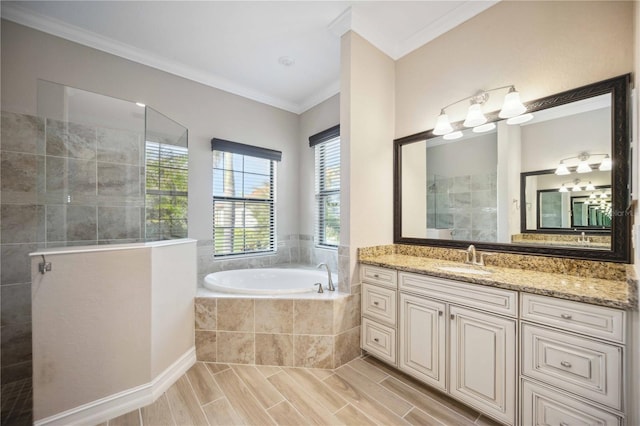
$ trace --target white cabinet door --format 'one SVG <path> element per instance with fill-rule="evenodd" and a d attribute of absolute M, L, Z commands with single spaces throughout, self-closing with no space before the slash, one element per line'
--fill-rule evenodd
<path fill-rule="evenodd" d="M 456 306 L 450 305 L 450 348 L 451 354 L 450 395 L 507 424 L 514 425 L 515 417 L 516 389 L 516 321 Z"/>
<path fill-rule="evenodd" d="M 409 374 L 435 387 L 446 390 L 446 378 L 445 374 L 446 362 L 446 335 L 445 304 L 425 298 L 421 298 L 401 293 L 400 316 L 400 353 L 399 368 Z"/>

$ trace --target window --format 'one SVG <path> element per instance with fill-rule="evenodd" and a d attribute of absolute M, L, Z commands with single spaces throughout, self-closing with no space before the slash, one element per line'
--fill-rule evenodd
<path fill-rule="evenodd" d="M 213 138 L 212 142 L 213 154 L 213 221 L 214 257 L 223 256 L 275 252 L 276 248 L 275 233 L 275 195 L 276 161 L 281 158 L 278 152 Z"/>
<path fill-rule="evenodd" d="M 188 173 L 188 149 L 184 147 L 147 141 L 145 145 L 146 216 L 145 239 L 149 241 L 180 238 L 187 238 Z"/>
<path fill-rule="evenodd" d="M 340 228 L 340 148 L 339 125 L 311 137 L 310 144 L 315 150 L 315 176 L 316 212 L 316 223 L 315 236 L 316 246 L 336 248 L 339 244 Z"/>

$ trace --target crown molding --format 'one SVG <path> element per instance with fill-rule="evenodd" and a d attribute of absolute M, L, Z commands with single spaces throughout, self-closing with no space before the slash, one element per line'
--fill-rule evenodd
<path fill-rule="evenodd" d="M 459 25 L 501 1 L 499 0 L 483 0 L 479 1 L 469 0 L 460 5 L 420 30 L 411 36 L 396 43 L 391 42 L 378 30 L 376 26 L 371 24 L 364 18 L 357 14 L 357 10 L 350 16 L 351 24 L 351 29 L 359 34 L 375 46 L 394 60 L 397 60 Z"/>
<path fill-rule="evenodd" d="M 340 81 L 338 80 L 331 83 L 327 86 L 314 94 L 313 96 L 309 97 L 301 103 L 300 114 L 323 102 L 336 94 L 340 93 Z"/>
<path fill-rule="evenodd" d="M 404 56 L 468 20 L 498 3 L 500 0 L 486 0 L 481 1 L 467 1 L 436 20 L 429 25 L 408 38 L 399 43 L 395 48 L 391 55 L 394 60 L 399 59 Z"/>
<path fill-rule="evenodd" d="M 13 4 L 3 3 L 1 10 L 2 18 L 76 43 L 127 59 L 171 74 L 262 103 L 297 114 L 302 113 L 304 107 L 300 104 L 290 102 L 238 84 L 226 79 L 193 67 L 186 66 L 158 55 L 153 55 L 146 51 L 95 33 L 31 11 Z"/>

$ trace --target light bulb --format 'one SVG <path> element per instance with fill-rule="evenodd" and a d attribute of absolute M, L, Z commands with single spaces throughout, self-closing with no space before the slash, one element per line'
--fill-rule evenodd
<path fill-rule="evenodd" d="M 499 117 L 504 119 L 518 116 L 526 112 L 526 108 L 520 100 L 519 94 L 512 85 L 509 91 L 509 93 L 505 96 L 503 105 L 501 110 L 499 114 Z"/>
<path fill-rule="evenodd" d="M 564 163 L 565 162 L 561 161 L 557 168 L 555 172 L 556 175 L 566 175 L 570 174 L 570 172 L 567 167 Z"/>
<path fill-rule="evenodd" d="M 566 186 L 564 185 L 566 184 L 561 184 L 563 185 L 559 188 L 559 192 L 569 192 Z"/>
<path fill-rule="evenodd" d="M 589 198 L 595 199 L 596 198 L 596 194 L 594 193 L 592 193 Z"/>
<path fill-rule="evenodd" d="M 488 123 L 478 126 L 475 127 L 471 130 L 475 133 L 481 133 L 490 131 L 496 128 L 496 127 L 495 123 L 491 122 L 492 123 Z"/>
<path fill-rule="evenodd" d="M 588 181 L 590 182 L 586 185 L 585 190 L 588 191 L 593 191 L 595 190 L 595 186 L 593 185 L 591 181 Z"/>
<path fill-rule="evenodd" d="M 591 167 L 589 165 L 586 160 L 582 160 L 584 161 L 580 161 L 576 170 L 577 173 L 588 173 L 592 171 Z"/>
<path fill-rule="evenodd" d="M 462 131 L 454 131 L 454 132 L 446 134 L 443 137 L 443 139 L 448 140 L 452 140 L 461 138 L 463 135 Z"/>
<path fill-rule="evenodd" d="M 508 119 L 507 122 L 508 125 L 512 125 L 521 124 L 529 121 L 533 119 L 534 118 L 533 114 L 529 113 L 525 114 L 524 114 L 513 117 Z"/>
<path fill-rule="evenodd" d="M 604 159 L 602 161 L 599 167 L 599 170 L 602 171 L 608 171 L 612 169 L 612 161 L 609 155 L 606 155 Z"/>
<path fill-rule="evenodd" d="M 453 129 L 449 121 L 448 116 L 442 109 L 441 112 L 437 119 L 436 125 L 433 131 L 433 134 L 438 136 L 453 132 Z"/>
<path fill-rule="evenodd" d="M 572 190 L 573 192 L 577 192 L 582 191 L 582 190 L 581 186 L 577 183 L 573 186 Z"/>
<path fill-rule="evenodd" d="M 481 104 L 475 103 L 469 107 L 466 118 L 463 124 L 466 127 L 475 127 L 483 124 L 487 122 L 487 120 L 483 113 L 481 109 Z"/>
<path fill-rule="evenodd" d="M 600 196 L 600 198 L 605 199 L 603 198 L 607 198 L 607 195 L 604 191 Z"/>

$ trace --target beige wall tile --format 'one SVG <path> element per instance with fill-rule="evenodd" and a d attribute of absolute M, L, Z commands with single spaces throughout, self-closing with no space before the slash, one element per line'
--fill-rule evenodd
<path fill-rule="evenodd" d="M 325 335 L 329 335 L 333 334 L 333 301 L 329 300 L 294 300 L 294 334 Z"/>
<path fill-rule="evenodd" d="M 195 330 L 195 336 L 196 356 L 198 361 L 216 362 L 217 344 L 217 337 L 215 331 L 209 331 Z"/>
<path fill-rule="evenodd" d="M 196 298 L 195 303 L 195 329 L 212 330 L 216 330 L 217 324 L 216 320 L 217 316 L 216 310 L 217 302 L 217 298 Z"/>
<path fill-rule="evenodd" d="M 218 330 L 225 331 L 231 331 L 254 332 L 254 299 L 234 299 L 220 298 L 217 303 L 217 324 Z"/>
<path fill-rule="evenodd" d="M 357 326 L 336 336 L 334 342 L 334 367 L 336 368 L 360 356 L 361 355 L 360 340 L 360 326 Z"/>
<path fill-rule="evenodd" d="M 361 321 L 360 316 L 361 309 L 360 308 L 360 294 L 355 294 L 347 297 L 335 300 L 334 305 L 333 314 L 334 328 L 333 328 L 335 335 L 351 329 L 357 326 L 359 326 Z"/>
<path fill-rule="evenodd" d="M 262 365 L 293 366 L 293 335 L 289 334 L 264 334 L 256 333 L 255 337 L 256 351 L 255 364 Z"/>
<path fill-rule="evenodd" d="M 255 329 L 256 333 L 293 333 L 293 300 L 280 300 L 258 299 L 255 302 Z"/>
<path fill-rule="evenodd" d="M 254 349 L 255 337 L 254 333 L 221 332 L 217 332 L 218 347 L 217 356 L 217 361 L 222 362 L 245 364 L 251 364 L 255 363 Z"/>
<path fill-rule="evenodd" d="M 319 368 L 333 368 L 333 336 L 294 335 L 294 366 L 300 367 Z"/>

